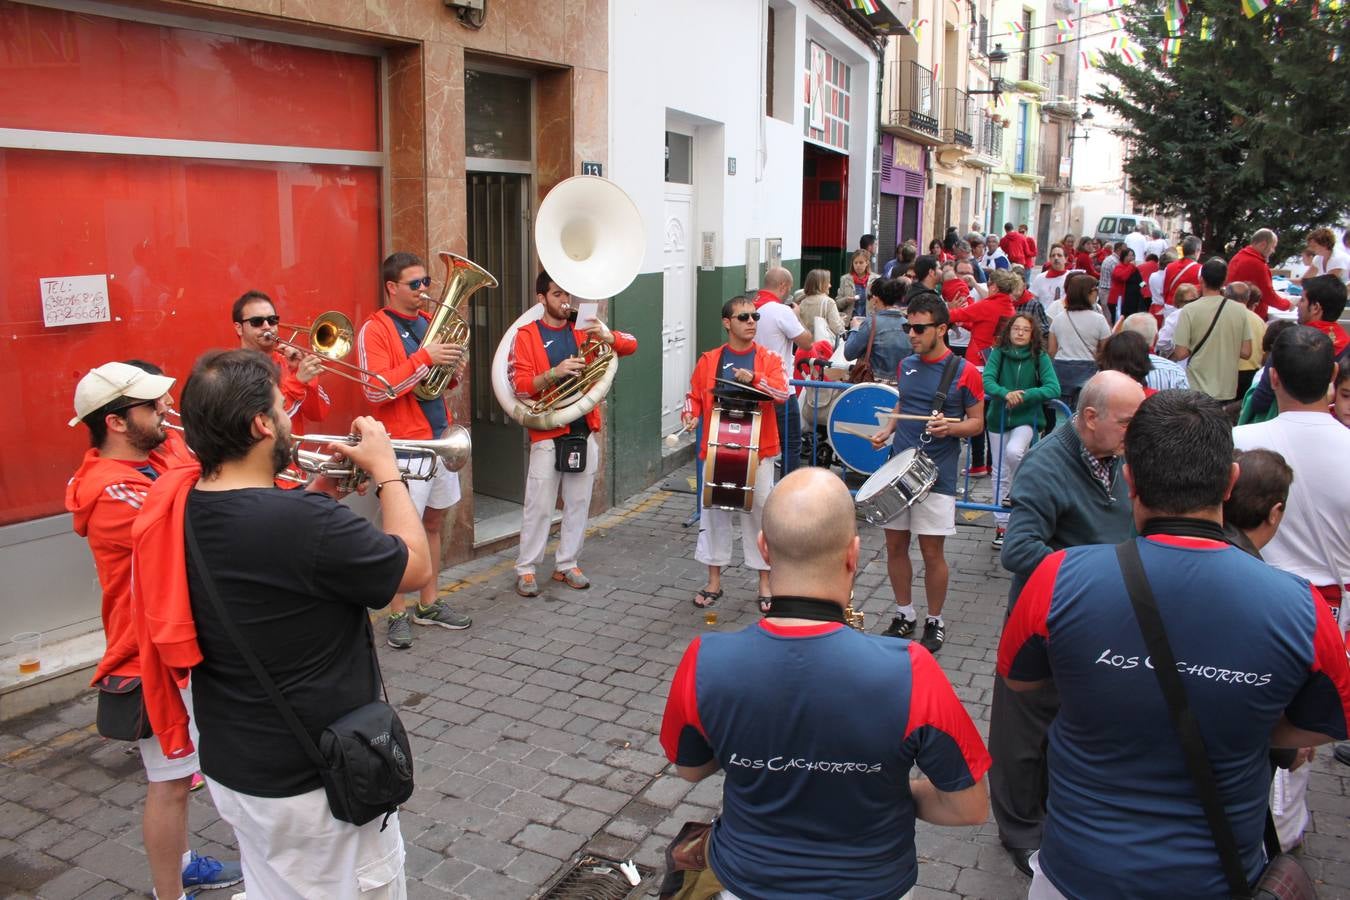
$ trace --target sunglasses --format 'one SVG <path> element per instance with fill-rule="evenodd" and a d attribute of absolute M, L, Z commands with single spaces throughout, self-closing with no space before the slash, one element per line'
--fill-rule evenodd
<path fill-rule="evenodd" d="M 407 285 L 410 289 L 425 288 L 430 286 L 432 282 L 431 276 L 424 276 L 423 278 L 411 280 L 403 283 Z"/>
<path fill-rule="evenodd" d="M 752 313 L 741 313 L 730 317 L 742 323 L 753 320 L 757 322 L 761 319 L 761 314 L 757 312 Z"/>
<path fill-rule="evenodd" d="M 154 407 L 160 402 L 158 398 L 157 399 L 138 401 L 126 405 L 110 411 L 110 414 L 114 414 L 125 418 L 126 414 L 139 407 L 143 407 L 147 406 Z"/>
<path fill-rule="evenodd" d="M 253 316 L 238 320 L 242 323 L 246 323 L 255 328 L 260 328 L 265 325 L 273 327 L 277 326 L 280 321 L 280 316 L 275 314 L 270 316 Z"/>
<path fill-rule="evenodd" d="M 902 330 L 907 334 L 912 332 L 919 335 L 923 335 L 929 328 L 937 328 L 938 324 L 918 324 L 902 323 Z"/>

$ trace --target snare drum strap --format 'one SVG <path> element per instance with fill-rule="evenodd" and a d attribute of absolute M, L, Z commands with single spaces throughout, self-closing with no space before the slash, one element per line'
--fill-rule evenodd
<path fill-rule="evenodd" d="M 962 360 L 954 353 L 950 353 L 945 364 L 941 379 L 934 397 L 932 411 L 934 415 L 942 414 L 949 390 Z"/>

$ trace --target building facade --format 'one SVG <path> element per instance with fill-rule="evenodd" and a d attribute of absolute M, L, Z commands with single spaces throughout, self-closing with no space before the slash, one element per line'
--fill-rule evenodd
<path fill-rule="evenodd" d="M 502 417 L 487 373 L 501 332 L 534 298 L 530 215 L 551 188 L 589 163 L 606 167 L 609 149 L 609 18 L 606 0 L 567 0 L 544 13 L 526 0 L 493 0 L 484 12 L 436 0 L 375 3 L 250 0 L 246 2 L 0 2 L 4 104 L 0 102 L 0 301 L 11 336 L 0 366 L 6 379 L 6 465 L 0 475 L 0 607 L 11 631 L 39 630 L 51 640 L 98 629 L 99 592 L 89 555 L 63 508 L 63 488 L 88 442 L 83 428 L 67 428 L 75 384 L 93 365 L 133 357 L 157 363 L 182 382 L 203 350 L 236 345 L 229 306 L 245 289 L 270 293 L 284 321 L 302 324 L 333 308 L 360 324 L 381 303 L 380 259 L 397 249 L 426 257 L 436 293 L 445 275 L 434 254 L 442 249 L 467 256 L 495 273 L 501 285 L 471 298 L 471 363 L 450 399 L 453 416 L 473 433 L 474 461 L 460 474 L 465 496 L 446 525 L 447 563 L 466 558 L 493 536 L 486 510 L 518 523 L 527 449 L 525 431 Z M 323 376 L 335 406 L 322 428 L 342 433 L 354 415 L 370 412 L 354 383 Z M 597 506 L 612 502 L 617 454 L 607 447 L 608 463 L 596 490 Z M 654 339 L 639 352 L 660 354 Z"/>

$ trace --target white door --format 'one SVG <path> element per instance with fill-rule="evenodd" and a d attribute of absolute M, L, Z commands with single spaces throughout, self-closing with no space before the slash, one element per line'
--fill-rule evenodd
<path fill-rule="evenodd" d="M 662 434 L 670 434 L 678 428 L 684 398 L 692 374 L 694 345 L 692 335 L 695 283 L 692 262 L 693 197 L 691 187 L 687 185 L 666 184 L 663 271 L 662 364 L 663 379 L 662 400 Z"/>

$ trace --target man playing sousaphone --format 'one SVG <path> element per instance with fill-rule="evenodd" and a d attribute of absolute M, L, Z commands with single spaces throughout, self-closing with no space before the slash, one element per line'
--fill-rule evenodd
<path fill-rule="evenodd" d="M 547 429 L 529 428 L 531 443 L 516 572 L 516 592 L 524 597 L 536 597 L 540 591 L 535 569 L 544 557 L 552 516 L 561 487 L 563 505 L 561 532 L 552 579 L 577 590 L 587 589 L 591 584 L 577 564 L 584 539 L 590 501 L 599 459 L 599 446 L 594 436 L 601 428 L 601 413 L 598 405 L 569 424 Z M 634 336 L 609 329 L 598 320 L 572 324 L 572 294 L 552 281 L 547 272 L 541 270 L 536 281 L 536 300 L 543 306 L 542 316 L 532 324 L 518 329 L 510 352 L 507 376 L 518 399 L 534 399 L 580 374 L 588 362 L 578 351 L 589 340 L 608 344 L 617 356 L 626 356 L 638 350 Z"/>
<path fill-rule="evenodd" d="M 947 305 L 935 295 L 920 295 L 909 302 L 907 322 L 903 326 L 914 354 L 902 360 L 897 374 L 899 399 L 893 413 L 926 417 L 927 421 L 891 419 L 871 439 L 878 450 L 894 437 L 892 456 L 910 448 L 919 448 L 937 466 L 938 478 L 931 491 L 885 524 L 887 566 L 897 610 L 885 635 L 910 638 L 918 619 L 912 603 L 912 566 L 909 555 L 911 533 L 917 533 L 924 566 L 927 617 L 920 643 L 932 653 L 939 652 L 945 639 L 945 621 L 941 618 L 950 574 L 944 555 L 945 536 L 955 534 L 955 500 L 960 439 L 978 434 L 983 430 L 984 391 L 979 371 L 971 363 L 953 355 L 944 342 L 948 320 Z M 946 395 L 940 403 L 935 398 L 940 392 Z"/>
<path fill-rule="evenodd" d="M 360 329 L 357 338 L 359 367 L 385 379 L 390 391 L 374 380 L 364 382 L 364 397 L 375 406 L 374 413 L 394 439 L 430 440 L 441 437 L 453 422 L 444 394 L 429 400 L 420 399 L 413 391 L 433 367 L 461 362 L 464 348 L 452 343 L 422 343 L 430 324 L 430 316 L 422 310 L 422 292 L 432 284 L 422 260 L 412 253 L 396 252 L 382 263 L 384 307 L 373 312 Z M 424 586 L 410 616 L 403 596 L 393 598 L 385 642 L 393 649 L 408 649 L 412 643 L 411 623 L 460 630 L 471 626 L 471 618 L 456 612 L 437 598 L 437 576 Z M 434 573 L 439 573 L 441 560 L 441 532 L 446 510 L 461 499 L 458 473 L 440 465 L 433 479 L 408 481 L 409 491 L 427 535 Z M 458 380 L 451 380 L 447 393 Z"/>
<path fill-rule="evenodd" d="M 739 295 L 728 300 L 722 308 L 722 324 L 728 335 L 727 343 L 703 354 L 695 365 L 681 418 L 686 430 L 692 430 L 701 418 L 704 426 L 698 460 L 706 460 L 709 450 L 709 421 L 715 405 L 714 395 L 739 383 L 769 397 L 759 403 L 758 465 L 746 475 L 753 478 L 753 498 L 751 510 L 739 513 L 745 566 L 758 571 L 761 609 L 770 597 L 768 567 L 757 545 L 762 509 L 773 485 L 774 463 L 780 452 L 776 407 L 789 399 L 781 358 L 755 341 L 760 314 L 751 299 Z M 708 567 L 708 581 L 692 601 L 699 609 L 711 606 L 722 596 L 721 569 L 731 563 L 732 510 L 706 506 L 702 509 L 695 558 Z"/>

